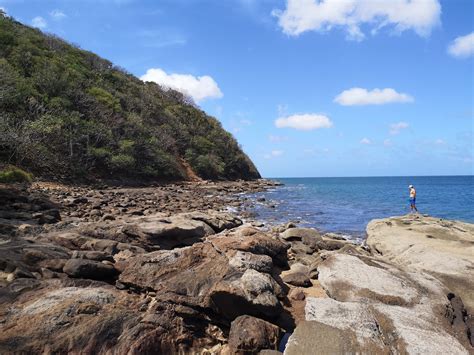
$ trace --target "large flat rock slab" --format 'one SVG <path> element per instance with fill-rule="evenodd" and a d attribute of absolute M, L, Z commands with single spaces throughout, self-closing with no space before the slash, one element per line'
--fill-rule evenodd
<path fill-rule="evenodd" d="M 461 296 L 470 313 L 474 313 L 474 225 L 458 221 L 450 221 L 442 219 L 417 215 L 408 215 L 384 219 L 374 220 L 369 223 L 367 229 L 367 245 L 380 254 L 387 260 L 411 270 L 418 270 L 430 273 L 439 279 L 453 292 Z"/>

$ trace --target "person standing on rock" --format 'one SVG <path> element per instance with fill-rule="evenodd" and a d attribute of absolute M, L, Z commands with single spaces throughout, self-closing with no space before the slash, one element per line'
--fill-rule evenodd
<path fill-rule="evenodd" d="M 409 185 L 409 197 L 410 207 L 412 214 L 415 210 L 415 212 L 419 212 L 418 211 L 416 207 L 416 191 L 413 185 Z"/>

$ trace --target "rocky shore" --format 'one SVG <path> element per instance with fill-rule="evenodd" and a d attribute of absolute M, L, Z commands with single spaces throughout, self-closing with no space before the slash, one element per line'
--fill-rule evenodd
<path fill-rule="evenodd" d="M 141 188 L 75 187 L 46 183 L 23 187 L 0 186 L 0 353 L 233 354 L 305 354 L 370 353 L 431 353 L 467 354 L 474 352 L 474 286 L 474 225 L 417 215 L 387 218 L 370 222 L 366 246 L 356 245 L 338 236 L 291 224 L 269 227 L 253 221 L 249 209 L 253 203 L 243 193 L 261 191 L 276 186 L 272 181 L 261 180 L 252 182 L 188 183 Z"/>

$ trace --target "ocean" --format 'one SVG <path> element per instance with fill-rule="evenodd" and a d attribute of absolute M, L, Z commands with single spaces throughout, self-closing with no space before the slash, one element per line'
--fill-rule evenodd
<path fill-rule="evenodd" d="M 268 191 L 251 195 L 255 201 L 255 206 L 252 210 L 256 215 L 256 219 L 272 224 L 285 223 L 289 221 L 300 221 L 299 226 L 310 226 L 325 232 L 335 232 L 343 234 L 355 240 L 360 241 L 364 239 L 367 223 L 373 219 L 407 214 L 410 210 L 408 201 L 409 195 L 408 185 L 413 184 L 417 192 L 417 207 L 420 213 L 442 218 L 459 220 L 474 223 L 474 176 L 421 176 L 419 177 L 349 177 L 327 178 L 273 178 L 272 180 L 281 181 L 284 185 Z M 258 202 L 259 198 L 265 198 L 266 201 Z"/>

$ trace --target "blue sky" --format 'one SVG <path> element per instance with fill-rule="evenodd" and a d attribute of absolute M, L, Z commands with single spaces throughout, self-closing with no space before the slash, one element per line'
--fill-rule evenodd
<path fill-rule="evenodd" d="M 153 80 L 186 92 L 208 113 L 218 118 L 226 129 L 233 133 L 265 177 L 328 176 L 431 175 L 473 174 L 474 88 L 474 2 L 470 0 L 395 0 L 391 1 L 325 0 L 146 0 L 0 0 L 0 6 L 19 21 L 58 35 L 86 49 L 97 53 L 145 80 Z"/>

